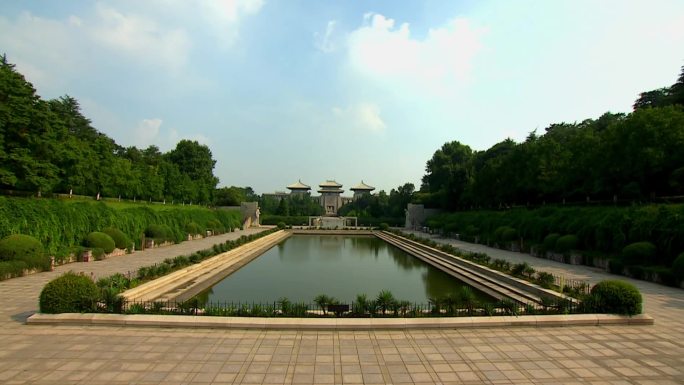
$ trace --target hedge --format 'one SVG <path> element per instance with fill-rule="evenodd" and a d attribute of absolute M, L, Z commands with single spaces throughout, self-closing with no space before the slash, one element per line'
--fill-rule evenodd
<path fill-rule="evenodd" d="M 560 237 L 556 240 L 555 251 L 562 253 L 566 253 L 577 248 L 579 241 L 577 236 L 572 234 L 568 234 Z"/>
<path fill-rule="evenodd" d="M 41 292 L 39 302 L 40 312 L 45 313 L 77 313 L 94 311 L 99 297 L 99 290 L 95 283 L 87 276 L 78 275 L 72 272 L 69 272 L 51 281 L 45 286 Z"/>
<path fill-rule="evenodd" d="M 634 264 L 647 265 L 652 265 L 656 254 L 656 246 L 650 242 L 637 242 L 628 245 L 623 248 L 621 252 L 621 258 L 624 263 L 630 265 Z"/>
<path fill-rule="evenodd" d="M 675 260 L 673 263 L 672 268 L 672 272 L 674 276 L 677 280 L 679 282 L 684 281 L 684 252 L 682 252 Z"/>
<path fill-rule="evenodd" d="M 78 246 L 89 233 L 112 227 L 118 229 L 138 244 L 146 228 L 152 224 L 161 224 L 169 226 L 182 239 L 186 238 L 185 225 L 192 221 L 204 228 L 209 221 L 216 220 L 226 228 L 235 228 L 240 226 L 241 215 L 239 211 L 231 210 L 216 210 L 198 206 L 152 205 L 144 203 L 121 205 L 114 202 L 78 201 L 65 199 L 0 197 L 0 237 L 15 234 L 26 234 L 34 237 L 42 243 L 48 255 L 54 255 L 58 258 L 67 255 L 74 246 Z"/>
<path fill-rule="evenodd" d="M 658 252 L 651 263 L 655 265 L 671 266 L 678 254 L 684 251 L 684 208 L 684 204 L 648 204 L 650 205 L 624 207 L 606 206 L 579 207 L 573 206 L 547 206 L 539 208 L 519 208 L 497 211 L 492 210 L 466 211 L 439 214 L 428 219 L 426 225 L 432 229 L 446 231 L 446 227 L 460 229 L 463 233 L 467 229 L 479 231 L 468 235 L 477 236 L 481 239 L 492 239 L 496 229 L 506 226 L 516 229 L 527 244 L 541 244 L 548 234 L 575 234 L 578 238 L 576 249 L 600 252 L 605 255 L 618 255 L 625 246 L 633 242 L 648 241 L 654 244 Z"/>
<path fill-rule="evenodd" d="M 115 228 L 111 227 L 102 231 L 111 237 L 114 241 L 116 248 L 124 250 L 130 248 L 132 243 L 128 236 L 121 231 Z"/>
<path fill-rule="evenodd" d="M 595 308 L 592 310 L 603 313 L 630 315 L 640 314 L 642 311 L 642 296 L 638 289 L 633 285 L 627 282 L 618 280 L 606 280 L 598 283 L 592 288 L 590 296 L 587 300 Z"/>
<path fill-rule="evenodd" d="M 15 234 L 6 237 L 0 240 L 0 261 L 12 262 L 13 261 L 20 261 L 25 263 L 26 268 L 33 269 L 48 270 L 50 264 L 49 259 L 45 252 L 43 245 L 35 238 L 27 235 L 19 234 Z M 20 264 L 14 264 L 5 265 L 5 270 L 18 271 Z"/>
<path fill-rule="evenodd" d="M 86 246 L 93 248 L 97 248 L 101 249 L 106 253 L 111 253 L 116 247 L 115 242 L 113 238 L 107 234 L 103 232 L 91 232 L 86 238 Z"/>

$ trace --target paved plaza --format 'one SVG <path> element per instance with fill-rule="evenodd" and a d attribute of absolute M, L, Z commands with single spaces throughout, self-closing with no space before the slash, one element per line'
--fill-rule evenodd
<path fill-rule="evenodd" d="M 255 230 L 248 230 L 95 262 L 70 264 L 47 272 L 0 282 L 0 384 L 349 384 L 584 384 L 684 384 L 684 290 L 631 280 L 644 294 L 646 312 L 656 319 L 655 326 L 625 326 L 473 329 L 390 331 L 269 331 L 60 326 L 29 326 L 24 324 L 25 318 L 37 310 L 38 295 L 45 283 L 70 269 L 98 277 L 128 271 L 171 257 L 192 252 Z M 450 240 L 456 247 L 486 252 L 494 258 L 504 258 L 514 262 L 526 261 L 538 269 L 594 282 L 613 276 L 585 266 L 571 266 L 529 256 Z"/>

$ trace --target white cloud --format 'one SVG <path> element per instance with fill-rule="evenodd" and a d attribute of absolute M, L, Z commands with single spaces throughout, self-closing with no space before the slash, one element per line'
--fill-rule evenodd
<path fill-rule="evenodd" d="M 182 28 L 163 27 L 152 18 L 142 15 L 121 12 L 111 7 L 99 4 L 96 10 L 97 18 L 94 23 L 89 23 L 87 32 L 91 35 L 96 43 L 104 44 L 114 51 L 122 52 L 132 59 L 150 65 L 160 63 L 168 69 L 177 70 L 184 66 L 190 47 L 190 40 L 186 32 Z"/>
<path fill-rule="evenodd" d="M 408 22 L 397 26 L 394 20 L 380 14 L 368 13 L 364 15 L 364 25 L 350 33 L 348 39 L 348 52 L 350 64 L 354 70 L 374 81 L 378 81 L 395 88 L 419 89 L 435 92 L 448 90 L 468 79 L 475 56 L 482 49 L 481 40 L 484 30 L 474 27 L 467 19 L 457 18 L 438 28 L 430 29 L 424 39 L 412 38 Z"/>
<path fill-rule="evenodd" d="M 135 142 L 137 146 L 142 147 L 146 147 L 154 143 L 156 139 L 158 139 L 161 123 L 162 125 L 162 120 L 158 118 L 154 118 L 152 119 L 144 119 L 140 121 L 135 131 Z"/>
<path fill-rule="evenodd" d="M 324 34 L 317 32 L 314 35 L 314 44 L 317 49 L 325 53 L 329 53 L 335 51 L 336 47 L 334 43 L 332 42 L 331 37 L 334 31 L 336 24 L 336 20 L 329 20 L 326 26 L 326 30 Z"/>
<path fill-rule="evenodd" d="M 189 2 L 184 1 L 180 3 L 190 6 L 184 11 L 190 14 L 196 9 L 199 9 L 205 22 L 208 24 L 214 36 L 221 44 L 224 48 L 233 44 L 239 35 L 239 26 L 241 19 L 247 16 L 256 14 L 260 11 L 264 4 L 264 0 L 204 0 L 196 2 Z"/>
<path fill-rule="evenodd" d="M 387 125 L 380 116 L 380 109 L 377 105 L 370 103 L 359 103 L 346 108 L 334 107 L 332 112 L 335 122 L 335 126 L 344 129 L 350 129 L 358 131 L 371 132 L 377 133 L 382 132 L 386 129 Z"/>
<path fill-rule="evenodd" d="M 156 145 L 163 151 L 167 151 L 174 148 L 179 141 L 184 139 L 196 141 L 202 144 L 209 145 L 210 141 L 208 137 L 200 133 L 187 134 L 180 132 L 174 128 L 166 129 L 162 127 L 163 120 L 159 118 L 141 119 L 132 131 L 133 140 L 132 144 L 140 148 L 145 148 L 151 145 Z"/>

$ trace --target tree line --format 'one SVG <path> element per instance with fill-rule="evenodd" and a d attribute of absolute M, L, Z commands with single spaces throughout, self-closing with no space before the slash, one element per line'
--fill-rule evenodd
<path fill-rule="evenodd" d="M 508 138 L 484 151 L 476 151 L 457 141 L 446 143 L 428 160 L 420 191 L 415 196 L 416 201 L 435 207 L 451 210 L 470 208 L 498 208 L 548 202 L 599 200 L 651 200 L 657 196 L 684 196 L 684 71 L 684 66 L 676 83 L 670 87 L 641 93 L 634 105 L 634 111 L 628 114 L 607 112 L 597 119 L 588 119 L 581 122 L 552 124 L 540 136 L 535 130 L 520 144 Z"/>
<path fill-rule="evenodd" d="M 93 127 L 90 120 L 83 115 L 77 100 L 67 95 L 56 99 L 42 100 L 32 85 L 3 54 L 0 58 L 0 189 L 26 191 L 39 194 L 50 193 L 71 193 L 79 195 L 116 197 L 160 201 L 165 200 L 183 202 L 211 203 L 218 180 L 213 173 L 215 162 L 208 147 L 195 141 L 181 140 L 172 151 L 162 153 L 156 145 L 143 149 L 122 146 Z"/>

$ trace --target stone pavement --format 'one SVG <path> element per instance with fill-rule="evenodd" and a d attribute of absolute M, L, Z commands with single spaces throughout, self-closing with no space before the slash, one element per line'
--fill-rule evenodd
<path fill-rule="evenodd" d="M 423 384 L 680 384 L 684 383 L 684 291 L 639 281 L 633 281 L 644 293 L 647 312 L 656 318 L 655 326 L 619 326 L 540 328 L 510 328 L 392 331 L 276 331 L 52 326 L 28 326 L 23 324 L 25 317 L 36 310 L 38 294 L 45 283 L 63 271 L 71 270 L 92 272 L 97 276 L 126 271 L 173 256 L 204 248 L 221 238 L 216 237 L 98 262 L 61 266 L 58 272 L 44 273 L 0 282 L 0 384 L 334 384 Z M 458 243 L 459 248 L 473 247 L 497 257 L 530 262 L 534 267 L 575 278 L 597 281 L 610 275 L 582 266 L 572 266 L 480 246 Z"/>

